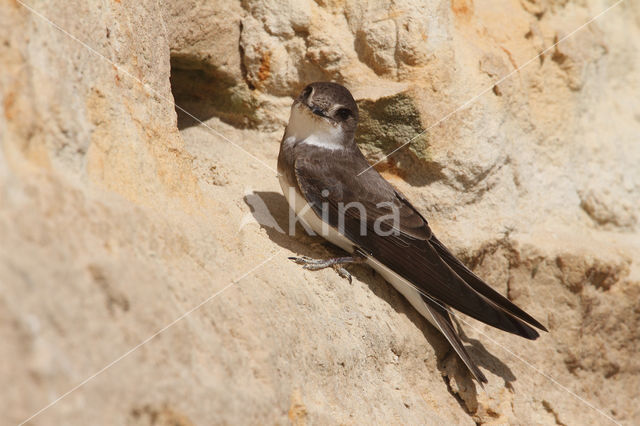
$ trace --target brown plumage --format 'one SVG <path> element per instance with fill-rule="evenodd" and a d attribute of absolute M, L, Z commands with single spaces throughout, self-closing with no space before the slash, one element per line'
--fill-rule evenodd
<path fill-rule="evenodd" d="M 489 286 L 466 267 L 434 236 L 426 220 L 413 206 L 404 195 L 391 186 L 375 169 L 371 168 L 356 144 L 354 138 L 358 115 L 356 104 L 348 90 L 334 83 L 313 83 L 304 90 L 292 108 L 292 117 L 282 142 L 278 163 L 283 189 L 290 185 L 308 203 L 316 214 L 340 233 L 357 249 L 397 274 L 418 292 L 426 308 L 415 307 L 441 330 L 477 380 L 486 383 L 486 378 L 473 362 L 461 342 L 451 321 L 449 307 L 499 329 L 530 339 L 535 339 L 540 335 L 532 326 L 547 331 L 543 325 Z M 343 209 L 350 203 L 357 203 L 364 207 L 365 218 L 359 208 Z M 321 138 L 312 131 L 316 125 L 324 129 Z M 400 221 L 393 221 L 390 216 L 395 210 Z"/>

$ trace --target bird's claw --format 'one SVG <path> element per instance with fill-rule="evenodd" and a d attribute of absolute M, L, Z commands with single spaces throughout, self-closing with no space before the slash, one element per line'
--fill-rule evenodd
<path fill-rule="evenodd" d="M 298 257 L 290 257 L 288 258 L 297 264 L 302 265 L 305 270 L 315 271 L 323 269 L 330 267 L 335 270 L 338 275 L 352 283 L 352 277 L 350 273 L 342 266 L 340 264 L 336 264 L 333 259 L 315 259 L 305 256 Z"/>
<path fill-rule="evenodd" d="M 336 271 L 339 276 L 343 278 L 348 280 L 351 285 L 352 281 L 352 275 L 343 267 L 339 265 L 333 265 L 333 269 Z"/>
<path fill-rule="evenodd" d="M 320 259 L 315 259 L 305 256 L 301 256 L 299 257 L 289 257 L 290 260 L 295 261 L 293 262 L 300 265 L 304 265 L 305 269 L 307 269 L 306 267 L 310 265 L 318 265 L 323 263 L 327 261 Z"/>

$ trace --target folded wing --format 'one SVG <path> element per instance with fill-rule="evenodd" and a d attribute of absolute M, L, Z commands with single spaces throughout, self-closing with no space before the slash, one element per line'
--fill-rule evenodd
<path fill-rule="evenodd" d="M 337 228 L 361 249 L 415 285 L 418 290 L 433 302 L 447 305 L 480 321 L 500 329 L 533 340 L 540 335 L 527 323 L 546 331 L 540 323 L 490 287 L 468 269 L 447 250 L 432 234 L 427 222 L 402 194 L 397 191 L 373 168 L 357 177 L 357 172 L 368 167 L 366 160 L 358 151 L 358 170 L 354 170 L 353 157 L 327 150 L 320 153 L 315 151 L 313 156 L 298 155 L 295 164 L 295 173 L 300 191 L 319 217 L 323 218 L 332 226 Z M 350 203 L 358 203 L 362 208 L 344 208 Z M 395 210 L 398 220 L 394 221 L 390 218 Z M 365 233 L 361 232 L 363 221 Z"/>

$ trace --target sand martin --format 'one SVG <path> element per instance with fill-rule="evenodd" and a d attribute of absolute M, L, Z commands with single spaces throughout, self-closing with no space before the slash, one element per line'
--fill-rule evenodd
<path fill-rule="evenodd" d="M 461 262 L 433 234 L 427 221 L 405 196 L 386 181 L 367 161 L 356 144 L 354 137 L 358 121 L 358 107 L 347 88 L 335 83 L 317 82 L 307 86 L 293 103 L 289 120 L 281 143 L 278 162 L 280 184 L 290 206 L 305 226 L 348 252 L 351 256 L 322 260 L 303 258 L 291 258 L 312 270 L 334 267 L 344 276 L 350 277 L 342 265 L 355 262 L 367 263 L 403 294 L 417 311 L 441 331 L 478 382 L 487 382 L 486 378 L 470 357 L 459 337 L 452 321 L 452 308 L 494 327 L 533 340 L 540 336 L 533 327 L 546 331 L 543 325 L 488 285 Z"/>

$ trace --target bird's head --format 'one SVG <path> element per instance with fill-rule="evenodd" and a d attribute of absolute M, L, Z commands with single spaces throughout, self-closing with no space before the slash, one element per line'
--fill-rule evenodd
<path fill-rule="evenodd" d="M 295 134 L 297 138 L 304 139 L 310 136 L 321 137 L 328 143 L 342 141 L 342 143 L 352 143 L 358 120 L 358 107 L 350 92 L 340 84 L 328 82 L 315 82 L 306 86 L 294 101 L 292 106 L 290 119 L 287 128 L 287 134 Z"/>

